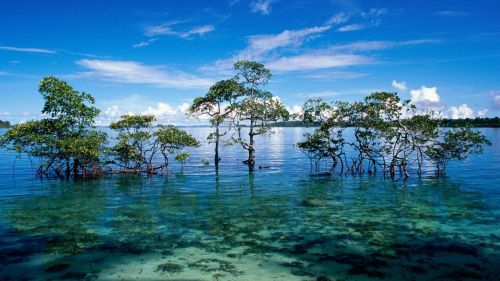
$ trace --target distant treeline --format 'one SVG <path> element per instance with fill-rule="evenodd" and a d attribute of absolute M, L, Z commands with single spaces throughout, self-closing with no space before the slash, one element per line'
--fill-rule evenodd
<path fill-rule="evenodd" d="M 11 125 L 9 121 L 6 121 L 0 120 L 0 128 L 9 128 Z"/>
<path fill-rule="evenodd" d="M 468 125 L 472 126 L 473 127 L 496 127 L 494 128 L 500 127 L 500 119 L 499 117 L 489 118 L 478 118 L 480 117 L 473 119 L 468 118 L 464 119 L 443 119 L 441 122 L 441 126 L 444 127 L 464 127 Z"/>
<path fill-rule="evenodd" d="M 480 117 L 472 119 L 471 118 L 461 119 L 440 119 L 440 127 L 464 127 L 468 126 L 477 127 L 483 127 L 500 128 L 500 117 L 488 118 L 478 118 Z M 271 124 L 272 127 L 317 127 L 321 124 L 315 123 L 299 121 L 287 121 L 285 122 L 276 122 Z M 348 123 L 347 126 L 351 126 Z"/>

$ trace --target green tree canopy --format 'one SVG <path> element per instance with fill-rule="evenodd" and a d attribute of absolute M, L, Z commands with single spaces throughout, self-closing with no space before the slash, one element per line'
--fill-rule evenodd
<path fill-rule="evenodd" d="M 143 173 L 152 174 L 165 169 L 168 165 L 169 155 L 188 147 L 195 147 L 199 146 L 199 142 L 188 133 L 171 125 L 155 127 L 153 124 L 157 119 L 151 115 L 123 115 L 121 119 L 111 124 L 109 128 L 118 131 L 117 142 L 112 149 L 114 159 L 113 163 L 122 169 L 120 172 Z"/>
<path fill-rule="evenodd" d="M 448 162 L 452 160 L 466 160 L 470 154 L 481 154 L 484 150 L 484 145 L 491 145 L 491 142 L 484 137 L 480 132 L 472 130 L 471 127 L 456 128 L 446 131 L 442 134 L 440 139 L 434 141 L 431 145 L 427 146 L 427 149 L 424 154 L 435 164 L 438 174 L 445 174 L 445 172 Z"/>
<path fill-rule="evenodd" d="M 235 63 L 234 67 L 237 73 L 235 77 L 242 87 L 243 93 L 236 102 L 231 105 L 232 117 L 231 124 L 235 127 L 236 133 L 232 136 L 232 141 L 241 145 L 243 149 L 248 150 L 248 158 L 244 163 L 248 164 L 250 170 L 253 170 L 255 165 L 255 157 L 254 136 L 261 135 L 271 132 L 270 122 L 285 121 L 289 119 L 289 113 L 283 103 L 269 92 L 262 89 L 268 82 L 271 77 L 271 72 L 260 63 L 249 61 L 240 61 Z M 244 132 L 244 128 L 249 130 Z"/>
<path fill-rule="evenodd" d="M 408 101 L 402 101 L 397 93 L 377 92 L 366 97 L 361 101 L 350 103 L 343 102 L 327 103 L 320 99 L 309 100 L 305 103 L 302 117 L 305 122 L 320 124 L 318 128 L 312 133 L 304 134 L 305 140 L 297 144 L 311 159 L 317 161 L 327 158 L 331 158 L 334 169 L 338 162 L 342 162 L 342 172 L 345 166 L 352 174 L 375 173 L 380 167 L 385 175 L 390 175 L 393 179 L 398 171 L 405 177 L 409 177 L 409 166 L 412 162 L 417 164 L 417 173 L 421 174 L 423 165 L 430 162 L 436 165 L 438 174 L 443 174 L 449 160 L 463 160 L 473 153 L 482 153 L 484 145 L 488 145 L 489 141 L 481 134 L 468 128 L 456 129 L 449 131 L 439 127 L 440 121 L 433 118 L 433 112 L 420 111 Z M 351 127 L 354 131 L 354 140 L 350 142 L 345 141 L 343 134 L 346 127 Z M 344 154 L 348 147 L 353 150 L 357 157 L 352 157 L 350 167 Z"/>
<path fill-rule="evenodd" d="M 4 121 L 0 120 L 0 128 L 9 128 L 11 125 L 9 121 Z"/>
<path fill-rule="evenodd" d="M 188 111 L 191 115 L 198 116 L 206 115 L 210 117 L 211 126 L 215 129 L 207 138 L 209 141 L 215 143 L 215 151 L 214 160 L 217 168 L 220 160 L 219 153 L 219 146 L 222 137 L 227 134 L 228 129 L 222 131 L 221 126 L 232 112 L 232 110 L 235 108 L 231 106 L 235 101 L 243 92 L 243 86 L 234 79 L 220 80 L 210 87 L 209 91 L 204 96 L 195 98 Z"/>
<path fill-rule="evenodd" d="M 94 120 L 100 111 L 94 106 L 94 98 L 88 93 L 76 91 L 66 82 L 50 76 L 42 79 L 40 83 L 39 90 L 45 102 L 42 112 L 49 117 L 18 124 L 9 129 L 0 140 L 1 145 L 22 154 L 26 154 L 31 157 L 40 158 L 40 165 L 37 171 L 38 176 L 56 176 L 62 178 L 94 177 L 102 175 L 101 162 L 102 151 L 105 151 L 106 133 L 92 129 Z"/>

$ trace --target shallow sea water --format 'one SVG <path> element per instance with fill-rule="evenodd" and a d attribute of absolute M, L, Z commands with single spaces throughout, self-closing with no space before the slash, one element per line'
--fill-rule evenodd
<path fill-rule="evenodd" d="M 224 148 L 219 175 L 214 174 L 213 166 L 203 167 L 201 158 L 212 159 L 212 146 L 206 145 L 192 151 L 191 161 L 181 174 L 181 168 L 174 164 L 170 176 L 114 176 L 92 181 L 69 182 L 33 179 L 29 161 L 25 158 L 16 161 L 16 168 L 13 174 L 14 153 L 0 152 L 0 280 L 322 280 L 498 280 L 500 273 L 500 129 L 482 129 L 493 144 L 484 154 L 463 162 L 450 165 L 447 177 L 436 179 L 430 174 L 420 179 L 413 177 L 407 181 L 385 179 L 380 176 L 353 177 L 349 176 L 311 177 L 308 159 L 293 146 L 309 128 L 287 128 L 270 137 L 258 139 L 257 166 L 267 167 L 249 174 L 242 162 L 245 152 L 237 147 Z M 188 128 L 201 140 L 210 130 L 206 128 Z"/>

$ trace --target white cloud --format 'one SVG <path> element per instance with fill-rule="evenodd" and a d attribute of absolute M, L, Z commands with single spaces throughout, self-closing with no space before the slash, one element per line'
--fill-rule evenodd
<path fill-rule="evenodd" d="M 176 107 L 174 107 L 166 103 L 158 102 L 155 108 L 150 106 L 144 111 L 141 113 L 144 114 L 153 115 L 159 117 L 171 115 L 177 115 L 179 114 L 184 115 L 190 106 L 188 103 L 183 103 Z"/>
<path fill-rule="evenodd" d="M 318 26 L 296 30 L 285 30 L 277 34 L 272 34 L 254 35 L 248 37 L 248 46 L 231 58 L 216 61 L 213 65 L 203 66 L 200 70 L 210 72 L 224 72 L 232 69 L 234 62 L 241 60 L 249 60 L 260 61 L 265 60 L 270 53 L 281 48 L 290 47 L 296 47 L 300 46 L 307 41 L 330 29 L 330 26 Z"/>
<path fill-rule="evenodd" d="M 164 67 L 158 66 L 152 66 L 133 61 L 101 60 L 94 60 L 84 59 L 75 62 L 79 65 L 87 69 L 89 72 L 80 73 L 79 77 L 95 77 L 118 83 L 141 84 L 151 85 L 159 87 L 184 89 L 201 88 L 203 89 L 208 87 L 212 84 L 211 80 L 192 75 L 179 71 L 167 71 Z"/>
<path fill-rule="evenodd" d="M 159 40 L 159 38 L 154 38 L 144 41 L 140 41 L 139 43 L 133 44 L 133 48 L 140 48 L 151 45 L 153 43 Z"/>
<path fill-rule="evenodd" d="M 392 87 L 394 87 L 395 88 L 403 91 L 407 89 L 406 82 L 404 81 L 398 82 L 395 80 L 393 80 L 392 83 Z"/>
<path fill-rule="evenodd" d="M 363 24 L 357 23 L 353 23 L 355 24 L 351 24 L 343 26 L 337 29 L 337 31 L 342 32 L 346 32 L 360 30 L 365 28 L 367 27 Z"/>
<path fill-rule="evenodd" d="M 427 112 L 432 111 L 435 118 L 449 118 L 454 119 L 473 118 L 476 116 L 475 111 L 466 104 L 463 104 L 459 106 L 452 106 L 447 108 L 445 104 L 442 101 L 440 96 L 437 91 L 437 87 L 429 87 L 423 86 L 419 89 L 410 91 L 411 99 L 411 103 L 417 105 L 417 109 L 423 112 Z M 477 111 L 477 117 L 485 117 L 489 109 L 485 109 Z M 499 101 L 500 103 L 500 96 Z"/>
<path fill-rule="evenodd" d="M 395 41 L 358 41 L 345 44 L 340 44 L 334 45 L 329 48 L 331 51 L 342 52 L 363 52 L 381 50 L 397 47 L 409 46 L 426 44 L 430 44 L 435 43 L 440 41 L 432 39 L 415 39 L 417 40 Z"/>
<path fill-rule="evenodd" d="M 331 29 L 331 26 L 326 25 L 296 30 L 286 30 L 278 34 L 264 35 L 257 35 L 248 37 L 248 46 L 231 58 L 216 61 L 213 65 L 204 66 L 199 69 L 206 72 L 215 72 L 220 73 L 227 72 L 229 75 L 234 62 L 240 60 L 248 60 L 263 61 L 266 65 L 277 62 L 274 54 L 281 49 L 289 47 L 299 47 L 309 40 L 314 38 L 322 33 Z M 317 50 L 313 53 L 309 52 L 304 54 L 304 56 L 316 57 L 318 53 L 329 57 L 334 56 L 340 56 L 344 53 L 351 53 L 373 51 L 402 46 L 408 46 L 434 43 L 438 41 L 430 39 L 416 39 L 418 40 L 396 41 L 359 41 L 346 44 L 340 44 Z M 321 69 L 325 67 L 311 68 L 310 69 Z"/>
<path fill-rule="evenodd" d="M 500 91 L 497 91 L 492 93 L 493 97 L 493 108 L 499 110 L 500 110 Z"/>
<path fill-rule="evenodd" d="M 282 57 L 276 60 L 271 61 L 266 64 L 269 69 L 279 71 L 297 71 L 319 69 L 323 69 L 366 64 L 373 63 L 370 59 L 366 57 L 357 55 L 337 55 L 325 53 L 314 53 L 312 54 L 306 54 L 288 57 Z"/>
<path fill-rule="evenodd" d="M 412 90 L 410 92 L 411 99 L 410 100 L 411 103 L 417 106 L 418 114 L 423 113 L 431 113 L 434 118 L 442 118 L 446 117 L 445 113 L 446 107 L 444 103 L 442 103 L 441 99 L 437 91 L 437 87 L 430 87 L 422 86 L 420 89 Z"/>
<path fill-rule="evenodd" d="M 100 115 L 96 119 L 96 125 L 101 126 L 106 126 L 113 122 L 118 120 L 123 115 L 150 114 L 156 116 L 159 124 L 188 125 L 193 121 L 188 119 L 184 112 L 179 109 L 184 106 L 182 105 L 177 107 L 163 102 L 153 101 L 147 96 L 134 95 L 130 96 L 126 96 L 119 99 L 107 100 L 99 101 L 100 108 L 106 108 L 102 110 Z"/>
<path fill-rule="evenodd" d="M 187 103 L 183 103 L 177 107 L 178 110 L 183 113 L 186 113 L 190 106 L 191 105 Z"/>
<path fill-rule="evenodd" d="M 300 96 L 304 96 L 310 98 L 324 98 L 335 97 L 343 94 L 340 93 L 335 91 L 321 91 L 319 92 L 301 93 L 300 92 Z"/>
<path fill-rule="evenodd" d="M 296 30 L 285 30 L 279 34 L 265 35 L 258 35 L 250 36 L 248 40 L 248 47 L 242 51 L 236 56 L 240 59 L 257 59 L 262 58 L 262 56 L 275 49 L 292 46 L 299 46 L 312 37 L 317 35 L 330 29 L 330 26 L 318 26 L 316 27 L 307 28 Z"/>
<path fill-rule="evenodd" d="M 203 36 L 206 34 L 215 30 L 215 27 L 211 25 L 198 26 L 191 28 L 183 30 L 174 30 L 173 28 L 174 26 L 185 22 L 186 21 L 173 21 L 157 25 L 147 26 L 144 31 L 145 36 L 152 37 L 166 35 L 174 36 L 178 36 L 185 39 L 189 39 L 195 36 Z"/>
<path fill-rule="evenodd" d="M 249 37 L 249 46 L 231 58 L 219 60 L 212 65 L 204 66 L 200 68 L 201 71 L 223 73 L 231 74 L 232 67 L 234 62 L 242 59 L 261 61 L 267 64 L 276 60 L 272 55 L 281 48 L 290 47 L 298 47 L 307 41 L 330 29 L 329 25 L 295 30 L 286 30 L 278 34 L 272 35 L 258 35 Z M 439 41 L 431 39 L 416 39 L 418 40 L 396 41 L 360 41 L 344 44 L 334 45 L 323 49 L 317 50 L 313 53 L 309 52 L 304 55 L 325 54 L 329 56 L 362 52 L 381 50 L 395 47 L 434 43 Z M 321 67 L 315 68 L 320 69 Z"/>
<path fill-rule="evenodd" d="M 106 116 L 113 117 L 118 117 L 122 114 L 121 113 L 118 106 L 117 105 L 113 105 L 105 110 L 104 113 Z"/>
<path fill-rule="evenodd" d="M 441 11 L 434 13 L 435 15 L 447 17 L 453 17 L 468 16 L 472 15 L 472 13 L 460 11 L 452 10 L 444 10 L 442 11 Z"/>
<path fill-rule="evenodd" d="M 158 124 L 187 125 L 209 125 L 209 116 L 202 116 L 199 118 L 194 118 L 185 114 L 190 104 L 185 102 L 177 105 L 173 105 L 163 102 L 153 101 L 147 96 L 133 95 L 131 96 L 125 96 L 119 99 L 109 100 L 99 100 L 97 106 L 101 108 L 101 112 L 95 121 L 95 125 L 100 126 L 107 126 L 111 123 L 118 120 L 122 115 L 150 114 L 156 116 Z M 0 117 L 7 120 L 15 123 L 22 122 L 33 119 L 39 119 L 45 117 L 43 114 L 28 112 L 16 113 L 0 112 Z"/>
<path fill-rule="evenodd" d="M 368 76 L 370 74 L 366 73 L 351 72 L 341 71 L 327 71 L 329 72 L 324 72 L 314 73 L 303 75 L 305 77 L 314 79 L 319 80 L 326 80 L 330 81 L 335 80 L 343 80 L 356 79 Z"/>
<path fill-rule="evenodd" d="M 101 111 L 101 112 L 95 120 L 95 124 L 93 125 L 100 126 L 107 126 L 111 123 L 118 120 L 121 116 L 126 115 L 131 115 L 135 114 L 134 111 L 130 110 L 127 111 L 122 109 L 119 105 L 115 104 L 114 104 Z M 123 100 L 135 99 L 132 97 L 128 97 L 130 98 L 126 98 Z M 126 104 L 122 102 L 121 102 L 120 104 Z"/>
<path fill-rule="evenodd" d="M 387 14 L 388 12 L 389 11 L 385 8 L 372 8 L 365 12 L 361 12 L 361 17 L 368 18 L 375 17 L 379 17 Z"/>
<path fill-rule="evenodd" d="M 56 54 L 56 52 L 51 50 L 46 49 L 34 48 L 24 48 L 8 46 L 0 46 L 0 50 L 10 51 L 19 52 L 37 53 L 52 54 Z"/>
<path fill-rule="evenodd" d="M 381 22 L 380 18 L 388 13 L 388 10 L 384 8 L 372 8 L 366 11 L 352 11 L 348 13 L 338 13 L 328 20 L 327 23 L 332 24 L 342 24 L 347 22 L 352 19 L 359 22 L 353 22 L 340 27 L 336 31 L 342 32 L 346 32 L 359 30 L 379 25 Z"/>
<path fill-rule="evenodd" d="M 130 96 L 121 100 L 109 101 L 104 101 L 104 104 L 110 104 L 96 119 L 96 125 L 101 126 L 106 126 L 113 122 L 118 120 L 123 115 L 134 115 L 138 114 L 145 115 L 154 115 L 157 119 L 157 124 L 188 125 L 199 125 L 208 124 L 208 118 L 203 118 L 197 119 L 186 115 L 187 108 L 189 107 L 189 103 L 183 103 L 177 106 L 162 102 L 153 102 L 146 97 L 136 96 Z"/>
<path fill-rule="evenodd" d="M 362 56 L 355 53 L 380 50 L 394 47 L 433 43 L 437 40 L 424 39 L 401 41 L 360 41 L 344 44 L 339 44 L 316 50 L 302 50 L 300 47 L 308 41 L 318 36 L 327 31 L 332 29 L 332 24 L 294 30 L 285 30 L 277 34 L 269 34 L 249 36 L 247 47 L 236 53 L 233 57 L 224 59 L 217 60 L 213 64 L 200 67 L 200 71 L 208 73 L 216 73 L 219 75 L 231 75 L 234 62 L 241 60 L 252 60 L 262 62 L 270 69 L 280 71 L 317 70 L 325 69 L 344 66 L 352 66 L 370 63 L 374 63 L 374 60 L 368 57 Z M 361 18 L 378 17 L 387 12 L 385 9 L 372 9 L 363 13 L 357 12 L 357 17 Z M 334 16 L 329 22 L 341 22 L 351 14 L 339 14 Z M 359 78 L 368 74 L 357 74 L 355 75 L 348 75 L 348 79 Z M 286 51 L 287 55 L 283 55 Z"/>
<path fill-rule="evenodd" d="M 169 115 L 173 115 L 177 113 L 177 110 L 173 107 L 168 104 L 160 102 L 159 102 L 156 107 L 148 107 L 147 110 L 143 111 L 142 114 L 153 115 L 158 116 Z"/>
<path fill-rule="evenodd" d="M 271 4 L 275 1 L 273 0 L 257 0 L 252 2 L 251 1 L 250 8 L 251 6 L 251 11 L 255 13 L 260 13 L 264 15 L 268 15 L 271 11 Z"/>
<path fill-rule="evenodd" d="M 341 24 L 347 22 L 350 18 L 351 17 L 350 14 L 344 13 L 345 12 L 340 12 L 331 17 L 326 23 L 327 24 Z"/>
<path fill-rule="evenodd" d="M 176 33 L 176 32 L 172 30 L 172 26 L 183 22 L 181 21 L 173 21 L 164 23 L 157 25 L 147 26 L 144 31 L 146 36 L 151 37 L 162 35 L 171 35 Z"/>
<path fill-rule="evenodd" d="M 302 106 L 298 105 L 293 105 L 292 107 L 288 107 L 287 105 L 287 110 L 288 110 L 290 114 L 299 114 L 303 112 L 303 110 Z"/>
<path fill-rule="evenodd" d="M 303 115 L 303 109 L 301 105 L 294 105 L 292 106 L 286 106 L 286 108 L 290 114 L 290 119 L 292 120 L 296 119 L 293 117 L 298 117 L 302 115 Z"/>
<path fill-rule="evenodd" d="M 422 86 L 420 89 L 416 90 L 411 90 L 410 92 L 411 98 L 411 102 L 415 104 L 423 104 L 428 103 L 435 104 L 440 103 L 440 97 L 438 93 L 437 92 L 437 87 L 430 87 Z"/>
<path fill-rule="evenodd" d="M 134 114 L 134 112 L 139 113 L 145 110 L 149 106 L 154 105 L 157 103 L 150 100 L 147 96 L 137 95 L 131 95 L 129 96 L 123 96 L 119 98 L 110 100 L 99 100 L 98 104 L 102 110 L 102 114 L 106 114 L 106 116 L 113 117 L 120 116 L 129 112 Z"/>
<path fill-rule="evenodd" d="M 474 118 L 474 112 L 467 104 L 463 104 L 463 105 L 456 107 L 454 106 L 449 108 L 448 113 L 449 111 L 449 116 L 452 120 L 453 119 Z"/>
<path fill-rule="evenodd" d="M 480 117 L 482 118 L 486 117 L 488 110 L 489 109 L 484 108 L 486 109 L 480 110 L 479 110 L 477 114 L 479 118 Z"/>
<path fill-rule="evenodd" d="M 8 121 L 12 123 L 13 124 L 21 123 L 25 122 L 29 120 L 36 120 L 42 118 L 47 117 L 47 115 L 39 113 L 33 112 L 0 112 L 0 116 L 4 121 Z"/>
<path fill-rule="evenodd" d="M 205 25 L 203 26 L 195 27 L 195 28 L 188 30 L 184 32 L 180 33 L 180 37 L 185 38 L 190 38 L 194 35 L 200 36 L 204 36 L 206 34 L 215 30 L 215 29 L 216 28 L 211 25 Z"/>

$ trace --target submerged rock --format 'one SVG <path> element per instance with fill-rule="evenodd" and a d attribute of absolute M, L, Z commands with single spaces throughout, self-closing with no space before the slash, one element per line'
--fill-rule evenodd
<path fill-rule="evenodd" d="M 305 270 L 301 269 L 296 269 L 296 268 L 291 270 L 291 274 L 297 276 L 313 276 L 315 275 Z"/>
<path fill-rule="evenodd" d="M 307 247 L 303 246 L 305 245 L 297 244 L 299 245 L 295 245 L 291 251 L 289 251 L 293 254 L 298 255 L 306 254 L 308 251 Z"/>
<path fill-rule="evenodd" d="M 170 273 L 175 273 L 173 274 L 181 273 L 184 269 L 185 268 L 181 265 L 173 263 L 168 262 L 166 263 L 165 263 L 158 265 L 155 271 L 155 272 Z"/>
<path fill-rule="evenodd" d="M 353 275 L 367 275 L 368 277 L 385 278 L 388 276 L 384 273 L 376 270 L 370 269 L 364 266 L 360 265 L 354 265 L 348 272 L 348 274 Z"/>
<path fill-rule="evenodd" d="M 191 268 L 196 268 L 202 271 L 209 272 L 224 272 L 229 273 L 235 276 L 244 274 L 243 273 L 243 272 L 237 270 L 237 269 L 233 264 L 228 261 L 216 259 L 214 258 L 210 259 L 206 258 L 208 259 L 202 259 L 188 265 Z"/>
<path fill-rule="evenodd" d="M 45 269 L 45 272 L 51 273 L 63 271 L 70 267 L 70 265 L 66 263 L 60 263 L 52 265 Z"/>
<path fill-rule="evenodd" d="M 475 263 L 466 263 L 465 266 L 469 268 L 471 268 L 475 270 L 480 271 L 482 268 L 479 264 Z"/>
<path fill-rule="evenodd" d="M 476 247 L 464 244 L 454 243 L 444 244 L 438 244 L 438 241 L 436 241 L 436 244 L 427 244 L 416 250 L 420 253 L 434 255 L 440 252 L 455 254 L 474 256 L 479 256 L 478 251 Z"/>
<path fill-rule="evenodd" d="M 300 268 L 304 268 L 304 264 L 302 262 L 294 261 L 292 262 L 287 262 L 281 263 L 281 265 L 287 267 Z"/>
<path fill-rule="evenodd" d="M 351 275 L 366 275 L 370 277 L 383 278 L 387 277 L 387 274 L 377 270 L 378 268 L 385 267 L 389 266 L 388 262 L 382 259 L 376 254 L 366 257 L 367 256 L 351 253 L 343 253 L 332 256 L 327 254 L 319 254 L 316 262 L 331 262 L 333 261 L 340 264 L 351 265 L 351 269 L 347 272 Z"/>
<path fill-rule="evenodd" d="M 446 278 L 448 278 L 456 280 L 467 279 L 475 279 L 482 280 L 483 278 L 483 276 L 477 273 L 472 272 L 463 270 L 459 270 L 446 274 L 441 277 Z"/>
<path fill-rule="evenodd" d="M 59 277 L 60 279 L 65 280 L 81 280 L 85 279 L 87 274 L 86 273 L 78 272 L 68 272 L 63 275 Z"/>
<path fill-rule="evenodd" d="M 328 205 L 327 201 L 318 199 L 304 199 L 302 202 L 302 206 L 307 207 L 320 207 Z"/>
<path fill-rule="evenodd" d="M 33 254 L 29 251 L 24 249 L 10 249 L 8 250 L 1 250 L 0 253 L 0 264 L 4 265 L 5 264 L 10 264 L 26 262 L 31 257 L 29 256 Z"/>
<path fill-rule="evenodd" d="M 413 272 L 411 273 L 419 274 L 423 274 L 427 273 L 427 271 L 424 267 L 416 265 L 412 266 L 410 266 L 408 267 L 409 271 Z"/>

